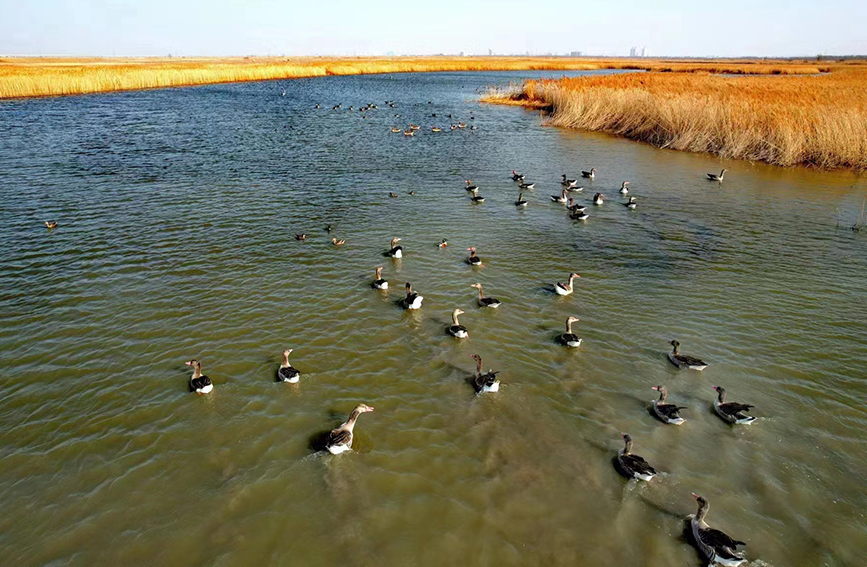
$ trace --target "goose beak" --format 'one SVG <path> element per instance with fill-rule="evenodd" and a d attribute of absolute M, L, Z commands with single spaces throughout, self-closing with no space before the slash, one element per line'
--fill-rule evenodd
<path fill-rule="evenodd" d="M 692 494 L 691 492 L 691 494 L 694 499 L 698 499 L 700 496 L 693 492 Z"/>

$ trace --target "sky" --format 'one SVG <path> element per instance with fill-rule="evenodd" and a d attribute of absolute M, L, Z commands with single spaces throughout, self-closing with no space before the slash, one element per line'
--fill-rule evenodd
<path fill-rule="evenodd" d="M 293 0 L 0 0 L 0 55 L 129 56 L 334 55 L 374 55 L 481 54 L 535 54 L 581 52 L 587 55 L 627 56 L 631 47 L 646 48 L 650 56 L 764 56 L 768 57 L 867 54 L 867 0 L 715 1 L 663 0 L 659 1 L 593 0 L 500 1 L 474 0 L 391 1 Z"/>

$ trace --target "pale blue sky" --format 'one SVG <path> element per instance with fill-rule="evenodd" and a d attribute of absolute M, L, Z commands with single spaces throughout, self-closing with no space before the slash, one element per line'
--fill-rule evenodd
<path fill-rule="evenodd" d="M 0 54 L 13 55 L 323 55 L 357 55 L 465 53 L 536 53 L 581 51 L 586 54 L 627 55 L 631 46 L 647 47 L 650 55 L 717 56 L 783 56 L 867 53 L 867 0 L 836 0 L 820 2 L 767 0 L 760 2 L 729 0 L 710 3 L 682 0 L 636 2 L 623 0 L 597 1 L 565 0 L 529 1 L 443 0 L 400 2 L 325 0 L 319 2 L 284 0 L 0 0 Z"/>

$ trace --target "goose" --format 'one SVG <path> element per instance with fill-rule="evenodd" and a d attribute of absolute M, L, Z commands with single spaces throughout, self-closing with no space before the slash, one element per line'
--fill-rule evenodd
<path fill-rule="evenodd" d="M 457 125 L 457 126 L 459 129 L 463 129 L 466 128 L 467 124 L 459 121 Z"/>
<path fill-rule="evenodd" d="M 585 221 L 590 216 L 582 209 L 574 212 L 570 214 L 570 219 L 580 221 Z"/>
<path fill-rule="evenodd" d="M 493 393 L 499 391 L 500 382 L 496 377 L 498 373 L 491 370 L 483 374 L 482 358 L 477 353 L 471 356 L 476 362 L 477 366 L 477 370 L 472 383 L 477 394 L 486 393 Z"/>
<path fill-rule="evenodd" d="M 441 128 L 437 127 L 431 127 L 431 131 L 434 132 L 441 132 Z"/>
<path fill-rule="evenodd" d="M 620 190 L 618 191 L 622 194 L 627 194 L 628 190 L 627 186 L 629 183 L 629 181 L 623 181 Z"/>
<path fill-rule="evenodd" d="M 724 175 L 727 170 L 728 169 L 722 169 L 719 175 L 711 173 L 706 173 L 708 180 L 722 182 L 724 177 Z"/>
<path fill-rule="evenodd" d="M 697 358 L 685 355 L 679 354 L 680 343 L 676 340 L 672 340 L 670 343 L 673 347 L 673 351 L 667 355 L 672 364 L 681 369 L 687 368 L 692 370 L 703 371 L 707 366 L 707 364 L 701 360 Z"/>
<path fill-rule="evenodd" d="M 554 285 L 554 289 L 557 294 L 565 296 L 573 293 L 573 282 L 575 278 L 579 278 L 582 277 L 578 274 L 573 272 L 569 276 L 568 283 L 564 284 L 560 282 L 558 282 Z"/>
<path fill-rule="evenodd" d="M 651 388 L 659 392 L 659 398 L 652 401 L 652 407 L 655 414 L 659 419 L 665 423 L 675 425 L 682 425 L 686 420 L 679 415 L 680 410 L 688 408 L 684 407 L 679 407 L 675 405 L 666 403 L 667 391 L 664 386 L 660 385 Z"/>
<path fill-rule="evenodd" d="M 295 383 L 299 382 L 300 376 L 300 372 L 290 365 L 288 358 L 293 349 L 287 349 L 283 351 L 282 356 L 283 360 L 281 365 L 277 372 L 277 377 L 278 381 L 288 383 Z"/>
<path fill-rule="evenodd" d="M 567 318 L 566 325 L 566 333 L 560 335 L 559 340 L 562 344 L 568 347 L 575 348 L 579 347 L 582 341 L 576 334 L 572 333 L 572 323 L 580 321 L 577 317 L 571 316 Z"/>
<path fill-rule="evenodd" d="M 478 186 L 472 184 L 471 180 L 466 180 L 466 191 L 471 192 L 477 191 L 479 189 Z"/>
<path fill-rule="evenodd" d="M 567 210 L 574 212 L 584 212 L 586 209 L 586 207 L 582 205 L 579 205 L 574 202 L 574 198 L 569 197 L 567 206 Z"/>
<path fill-rule="evenodd" d="M 375 271 L 375 279 L 371 284 L 373 288 L 381 290 L 388 290 L 388 282 L 381 277 L 381 272 L 382 274 L 383 267 L 377 267 Z"/>
<path fill-rule="evenodd" d="M 520 207 L 525 207 L 528 205 L 528 201 L 526 201 L 523 197 L 523 193 L 521 192 L 520 191 L 518 199 L 515 203 L 515 206 Z"/>
<path fill-rule="evenodd" d="M 47 229 L 51 230 L 52 229 L 57 228 L 58 225 L 57 221 L 45 221 L 44 223 Z"/>
<path fill-rule="evenodd" d="M 483 297 L 482 290 L 482 283 L 475 283 L 470 286 L 478 289 L 478 303 L 480 307 L 494 308 L 498 308 L 501 304 L 500 300 L 490 297 Z"/>
<path fill-rule="evenodd" d="M 332 239 L 331 241 L 334 246 L 341 246 L 345 244 L 345 239 L 341 239 L 333 238 Z"/>
<path fill-rule="evenodd" d="M 408 137 L 414 136 L 414 131 L 410 129 L 406 129 L 408 130 L 404 130 L 404 136 L 410 136 Z"/>
<path fill-rule="evenodd" d="M 308 237 L 307 235 L 302 233 L 303 234 L 295 234 L 294 236 L 295 240 L 301 241 L 305 241 Z"/>
<path fill-rule="evenodd" d="M 511 175 L 511 179 L 514 181 L 523 181 L 525 175 L 516 171 L 517 170 L 512 170 Z"/>
<path fill-rule="evenodd" d="M 478 195 L 478 189 L 476 188 L 472 190 L 471 202 L 476 203 L 483 203 L 486 199 L 482 196 Z"/>
<path fill-rule="evenodd" d="M 452 313 L 452 320 L 453 324 L 447 328 L 447 333 L 452 336 L 459 339 L 464 339 L 469 337 L 468 331 L 465 326 L 460 325 L 458 319 L 458 315 L 465 313 L 460 309 L 455 309 Z"/>
<path fill-rule="evenodd" d="M 391 241 L 391 247 L 387 254 L 389 256 L 393 258 L 398 259 L 402 258 L 402 253 L 403 249 L 401 245 L 396 244 L 402 240 L 399 238 L 393 238 Z"/>
<path fill-rule="evenodd" d="M 207 394 L 213 390 L 213 384 L 208 376 L 202 375 L 201 370 L 201 363 L 197 359 L 193 359 L 184 363 L 185 365 L 193 367 L 193 373 L 189 382 L 190 391 L 199 394 Z"/>
<path fill-rule="evenodd" d="M 725 421 L 731 424 L 751 424 L 756 418 L 745 413 L 755 406 L 731 402 L 725 402 L 726 390 L 720 386 L 713 386 L 713 389 L 718 392 L 718 396 L 714 403 L 714 408 L 716 413 Z"/>
<path fill-rule="evenodd" d="M 695 515 L 688 516 L 694 543 L 701 554 L 707 560 L 709 565 L 721 565 L 727 567 L 737 567 L 747 560 L 742 552 L 737 551 L 737 546 L 746 546 L 745 542 L 735 540 L 723 532 L 709 527 L 705 520 L 709 507 L 707 500 L 695 493 L 691 493 L 698 503 L 698 509 Z"/>
<path fill-rule="evenodd" d="M 420 126 L 415 124 L 411 122 L 410 125 L 410 129 L 414 131 L 416 131 L 420 129 Z"/>
<path fill-rule="evenodd" d="M 632 196 L 634 197 L 630 197 L 628 202 L 624 204 L 629 210 L 635 210 L 637 206 L 636 197 Z"/>
<path fill-rule="evenodd" d="M 596 193 L 593 198 L 593 204 L 598 206 L 602 205 L 604 201 L 603 200 L 604 195 L 600 193 Z"/>
<path fill-rule="evenodd" d="M 595 178 L 595 175 L 597 170 L 595 168 L 591 168 L 591 170 L 589 171 L 582 171 L 582 177 L 591 179 Z"/>
<path fill-rule="evenodd" d="M 482 262 L 480 257 L 476 256 L 476 247 L 471 247 L 467 249 L 471 254 L 465 259 L 467 263 L 473 266 L 481 266 Z"/>
<path fill-rule="evenodd" d="M 552 203 L 553 202 L 562 203 L 566 203 L 567 201 L 567 194 L 569 192 L 565 189 L 563 189 L 560 195 L 551 196 Z"/>
<path fill-rule="evenodd" d="M 397 198 L 399 197 L 398 193 L 392 192 L 391 192 L 387 195 L 391 198 Z"/>
<path fill-rule="evenodd" d="M 409 281 L 405 285 L 406 293 L 406 297 L 401 300 L 401 305 L 408 310 L 415 310 L 420 308 L 423 300 L 423 296 L 421 296 L 417 293 L 413 292 Z"/>
<path fill-rule="evenodd" d="M 437 245 L 438 248 L 444 248 L 448 246 L 448 242 L 447 239 L 442 239 Z"/>
<path fill-rule="evenodd" d="M 657 472 L 654 468 L 647 463 L 643 457 L 631 453 L 633 442 L 631 437 L 627 434 L 623 432 L 622 436 L 625 442 L 625 447 L 618 451 L 618 464 L 627 478 L 632 478 L 645 481 L 650 481 Z"/>
<path fill-rule="evenodd" d="M 399 128 L 395 127 L 391 127 L 391 132 L 394 133 L 400 133 L 402 130 Z"/>
<path fill-rule="evenodd" d="M 566 173 L 562 175 L 561 185 L 568 189 L 575 188 L 578 183 L 578 179 L 567 179 Z"/>
<path fill-rule="evenodd" d="M 527 189 L 531 190 L 535 188 L 536 183 L 525 183 L 522 181 L 519 185 L 519 189 L 527 190 Z"/>
<path fill-rule="evenodd" d="M 374 411 L 374 408 L 362 403 L 355 407 L 347 420 L 337 428 L 328 433 L 325 446 L 330 453 L 336 455 L 342 453 L 351 449 L 353 438 L 353 429 L 360 414 Z"/>

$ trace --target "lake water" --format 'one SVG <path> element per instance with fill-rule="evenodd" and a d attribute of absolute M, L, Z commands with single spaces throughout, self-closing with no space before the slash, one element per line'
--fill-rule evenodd
<path fill-rule="evenodd" d="M 710 500 L 709 523 L 744 541 L 755 566 L 863 566 L 867 540 L 867 410 L 867 233 L 849 231 L 867 195 L 867 180 L 849 173 L 786 169 L 663 150 L 616 138 L 544 127 L 542 117 L 522 109 L 478 104 L 479 89 L 539 74 L 527 72 L 337 77 L 4 102 L 0 104 L 0 290 L 0 545 L 5 565 L 315 566 L 570 565 L 605 566 L 700 565 L 698 553 L 681 538 L 682 517 L 695 511 L 692 491 Z M 359 419 L 353 452 L 337 456 L 314 451 L 313 439 L 340 424 L 359 401 L 377 408 Z M 636 451 L 663 473 L 649 483 L 626 482 L 611 466 L 624 431 L 633 435 Z M 573 222 L 549 196 L 559 193 L 561 173 L 574 177 L 592 166 L 599 174 L 577 197 L 592 215 L 585 224 Z M 713 384 L 727 387 L 730 400 L 755 404 L 756 424 L 733 428 L 712 414 Z M 660 424 L 646 410 L 661 383 L 689 420 L 681 428 Z M 474 352 L 501 375 L 501 392 L 477 397 L 468 384 Z M 672 339 L 710 364 L 704 372 L 678 371 L 665 359 Z M 208 396 L 189 394 L 187 360 L 196 357 L 216 386 Z M 538 183 L 525 210 L 516 210 L 512 168 Z M 303 376 L 297 385 L 277 384 L 274 376 L 284 347 Z M 407 280 L 426 298 L 421 311 L 404 312 L 395 304 Z M 582 347 L 568 350 L 554 340 L 572 314 Z M 471 338 L 460 342 L 444 334 L 457 307 Z M 475 281 L 504 305 L 484 312 L 475 307 Z M 580 272 L 572 296 L 555 296 L 548 286 Z M 406 254 L 400 262 L 383 257 L 392 237 L 401 237 Z M 639 208 L 628 212 L 616 188 L 627 179 Z M 369 288 L 376 266 L 393 287 L 385 294 Z M 462 186 L 470 178 L 487 202 L 473 206 Z M 389 129 L 412 121 L 423 127 L 412 139 Z M 476 246 L 484 267 L 464 263 L 468 246 Z M 728 167 L 722 186 L 704 177 Z M 601 208 L 588 204 L 596 190 L 608 197 Z M 459 119 L 478 128 L 448 131 Z M 356 109 L 372 101 L 380 107 L 363 114 Z M 346 238 L 345 247 L 331 247 L 330 237 Z"/>

